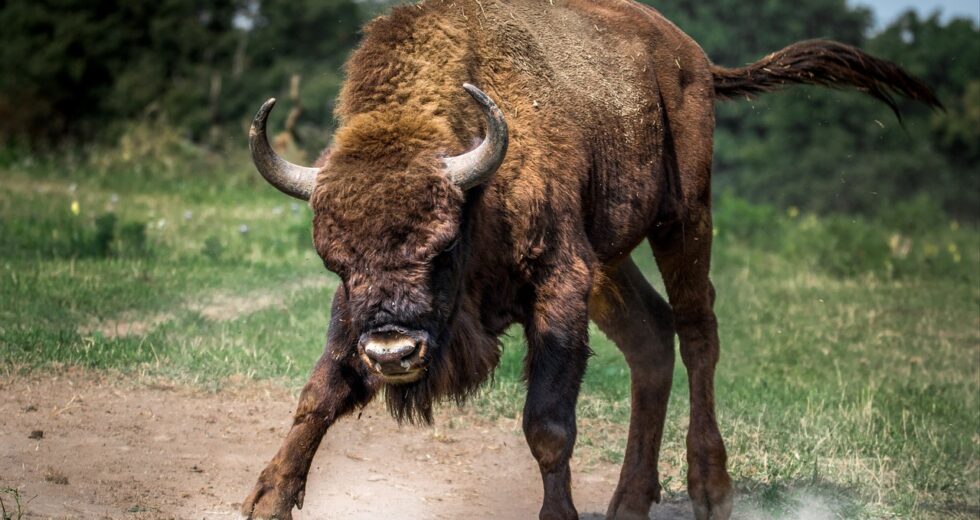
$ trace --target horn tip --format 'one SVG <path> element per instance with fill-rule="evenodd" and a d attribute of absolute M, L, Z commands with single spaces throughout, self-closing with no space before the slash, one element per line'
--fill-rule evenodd
<path fill-rule="evenodd" d="M 261 127 L 264 133 L 265 121 L 276 103 L 277 99 L 273 97 L 264 102 L 256 114 L 253 120 L 251 133 L 256 133 L 257 127 Z"/>
<path fill-rule="evenodd" d="M 469 83 L 464 83 L 463 87 L 470 96 L 480 104 L 487 107 L 494 107 L 496 106 L 493 100 L 484 92 L 479 88 Z"/>

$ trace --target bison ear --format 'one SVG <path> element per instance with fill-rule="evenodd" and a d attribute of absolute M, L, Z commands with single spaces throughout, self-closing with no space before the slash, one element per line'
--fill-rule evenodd
<path fill-rule="evenodd" d="M 463 87 L 481 107 L 486 117 L 487 135 L 477 148 L 464 154 L 444 159 L 444 169 L 451 180 L 464 191 L 471 189 L 487 181 L 499 167 L 507 152 L 509 138 L 508 133 L 508 127 L 502 112 L 491 98 L 478 88 L 465 82 Z"/>
<path fill-rule="evenodd" d="M 291 163 L 283 159 L 273 150 L 268 141 L 266 130 L 268 116 L 275 104 L 275 98 L 271 98 L 262 105 L 254 119 L 249 132 L 249 142 L 253 162 L 260 174 L 272 185 L 287 195 L 306 201 L 310 199 L 315 184 L 318 168 L 303 167 Z"/>

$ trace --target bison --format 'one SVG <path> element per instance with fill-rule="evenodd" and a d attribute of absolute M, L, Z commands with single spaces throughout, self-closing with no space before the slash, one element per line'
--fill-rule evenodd
<path fill-rule="evenodd" d="M 332 423 L 381 395 L 397 420 L 430 423 L 435 401 L 462 402 L 490 377 L 500 357 L 499 337 L 511 324 L 521 324 L 526 335 L 524 434 L 540 469 L 544 490 L 540 519 L 578 518 L 571 494 L 569 463 L 576 437 L 575 405 L 590 353 L 587 322 L 591 319 L 620 347 L 631 370 L 631 420 L 621 477 L 608 507 L 608 518 L 644 518 L 661 494 L 657 465 L 674 364 L 674 336 L 689 375 L 690 421 L 686 442 L 688 490 L 697 519 L 728 519 L 734 494 L 715 413 L 713 379 L 720 348 L 709 271 L 712 236 L 710 183 L 715 101 L 772 91 L 794 83 L 858 89 L 896 108 L 896 95 L 940 107 L 930 88 L 895 65 L 831 40 L 799 42 L 743 68 L 729 69 L 712 64 L 697 44 L 653 8 L 628 0 L 430 0 L 397 8 L 366 25 L 361 45 L 350 57 L 336 111 L 339 126 L 331 145 L 312 168 L 294 165 L 277 156 L 266 140 L 266 120 L 275 100 L 261 107 L 250 131 L 250 144 L 256 169 L 277 189 L 309 203 L 313 211 L 313 243 L 326 268 L 339 275 L 324 353 L 302 391 L 289 433 L 241 508 L 248 518 L 291 518 L 293 507 L 303 507 L 306 475 L 321 439 Z M 647 239 L 666 286 L 667 301 L 655 291 L 630 259 L 632 250 Z"/>

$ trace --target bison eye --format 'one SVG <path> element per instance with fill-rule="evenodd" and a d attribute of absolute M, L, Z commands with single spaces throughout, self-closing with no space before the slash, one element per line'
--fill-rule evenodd
<path fill-rule="evenodd" d="M 452 263 L 455 256 L 454 252 L 457 249 L 461 239 L 457 237 L 446 247 L 439 251 L 434 260 L 437 270 L 449 267 Z"/>
<path fill-rule="evenodd" d="M 456 237 L 448 246 L 442 251 L 445 253 L 449 253 L 453 251 L 457 248 L 461 241 L 461 237 Z"/>

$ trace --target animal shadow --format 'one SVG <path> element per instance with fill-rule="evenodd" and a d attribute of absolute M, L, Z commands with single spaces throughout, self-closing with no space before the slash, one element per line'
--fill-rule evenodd
<path fill-rule="evenodd" d="M 667 502 L 666 500 L 660 504 L 654 504 L 649 515 L 649 519 L 662 520 L 694 520 L 693 509 L 688 499 Z M 591 512 L 593 513 L 584 513 L 579 516 L 580 520 L 604 520 L 606 517 L 604 513 Z"/>

